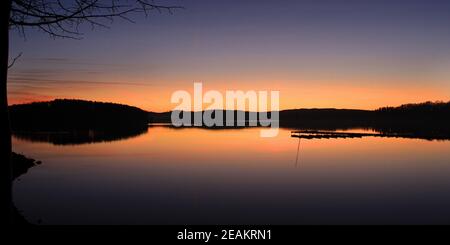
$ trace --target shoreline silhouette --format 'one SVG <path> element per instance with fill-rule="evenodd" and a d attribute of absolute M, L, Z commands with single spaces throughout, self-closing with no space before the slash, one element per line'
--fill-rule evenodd
<path fill-rule="evenodd" d="M 12 164 L 12 173 L 13 181 L 21 180 L 20 179 L 20 177 L 28 172 L 29 169 L 35 166 L 41 165 L 41 161 L 36 160 L 14 152 L 13 151 L 11 156 Z M 14 204 L 12 210 L 12 212 L 14 224 L 19 225 L 30 225 L 30 224 L 24 217 Z"/>
<path fill-rule="evenodd" d="M 171 123 L 171 112 L 156 113 L 143 110 L 139 108 L 121 104 L 99 102 L 80 100 L 58 99 L 53 101 L 14 105 L 10 106 L 11 122 L 14 137 L 21 139 L 46 142 L 60 145 L 89 143 L 119 140 L 137 136 L 147 131 L 149 123 Z M 397 107 L 385 107 L 373 110 L 336 109 L 332 108 L 318 109 L 295 109 L 279 111 L 279 121 L 280 127 L 295 130 L 313 130 L 332 131 L 359 128 L 369 129 L 384 135 L 394 135 L 398 137 L 417 138 L 431 140 L 450 140 L 450 102 L 427 102 L 416 104 L 407 104 Z M 199 126 L 203 128 L 214 130 L 225 129 L 236 129 L 249 127 L 250 123 L 247 119 L 241 126 L 228 127 L 224 126 L 207 127 Z M 246 118 L 259 118 L 256 112 L 233 111 L 235 123 L 238 113 L 244 113 Z M 223 113 L 223 121 L 225 126 L 227 110 L 216 110 L 212 113 Z M 205 111 L 200 112 L 190 112 L 192 121 L 197 113 L 203 115 Z M 270 118 L 272 113 L 268 112 Z"/>

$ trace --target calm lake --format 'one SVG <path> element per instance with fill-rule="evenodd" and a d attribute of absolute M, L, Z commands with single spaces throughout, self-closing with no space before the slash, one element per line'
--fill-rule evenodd
<path fill-rule="evenodd" d="M 276 138 L 259 138 L 259 128 L 215 130 L 195 128 L 178 129 L 162 126 L 151 126 L 143 134 L 114 141 L 82 144 L 59 145 L 43 141 L 39 142 L 13 137 L 13 151 L 41 161 L 41 165 L 32 168 L 14 183 L 14 203 L 30 223 L 43 224 L 380 224 L 423 224 L 450 223 L 450 141 L 433 141 L 418 139 L 367 137 L 347 139 L 300 139 L 291 137 L 291 130 L 282 129 Z"/>

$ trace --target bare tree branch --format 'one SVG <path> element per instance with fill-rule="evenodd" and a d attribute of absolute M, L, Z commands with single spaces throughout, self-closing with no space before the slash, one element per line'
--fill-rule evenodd
<path fill-rule="evenodd" d="M 22 52 L 20 52 L 12 61 L 8 66 L 8 69 L 12 68 L 17 60 L 22 56 Z"/>
<path fill-rule="evenodd" d="M 140 13 L 146 16 L 152 11 L 157 11 L 161 13 L 165 11 L 171 14 L 177 9 L 184 9 L 180 6 L 169 6 L 156 4 L 150 0 L 74 0 L 70 1 L 66 0 L 12 0 L 11 16 L 9 22 L 10 28 L 17 29 L 20 33 L 24 33 L 24 28 L 36 28 L 50 35 L 55 38 L 70 38 L 79 39 L 82 34 L 79 31 L 79 26 L 85 23 L 91 26 L 92 28 L 97 27 L 107 28 L 110 23 L 116 18 L 122 19 L 130 22 L 134 22 L 131 15 L 135 13 Z"/>

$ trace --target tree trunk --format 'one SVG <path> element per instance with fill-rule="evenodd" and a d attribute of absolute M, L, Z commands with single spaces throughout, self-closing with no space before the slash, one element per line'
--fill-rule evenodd
<path fill-rule="evenodd" d="M 0 125 L 0 158 L 2 189 L 2 215 L 6 219 L 2 219 L 4 223 L 9 224 L 13 223 L 12 210 L 12 170 L 11 155 L 12 149 L 11 136 L 11 132 L 8 109 L 7 94 L 7 77 L 9 53 L 9 21 L 11 5 L 11 0 L 2 0 L 0 5 L 1 9 L 0 32 L 0 43 L 4 43 L 0 47 L 0 116 L 1 120 Z"/>

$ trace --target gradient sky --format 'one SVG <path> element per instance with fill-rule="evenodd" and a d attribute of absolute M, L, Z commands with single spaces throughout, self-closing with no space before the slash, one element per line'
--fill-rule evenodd
<path fill-rule="evenodd" d="M 10 57 L 24 53 L 9 73 L 9 103 L 13 104 L 57 98 L 76 98 L 129 104 L 153 111 L 166 111 L 175 107 L 170 102 L 171 93 L 181 89 L 192 91 L 194 82 L 204 82 L 204 89 L 227 90 L 280 90 L 280 109 L 323 107 L 374 109 L 381 106 L 435 100 L 450 101 L 450 1 L 413 0 L 405 1 L 350 1 L 226 0 L 175 0 L 158 2 L 185 6 L 186 10 L 177 10 L 173 15 L 155 12 L 147 18 L 140 16 L 132 16 L 137 23 L 130 23 L 119 20 L 113 23 L 110 29 L 94 29 L 84 28 L 84 40 L 52 39 L 42 32 L 27 30 L 25 38 L 12 31 Z"/>

